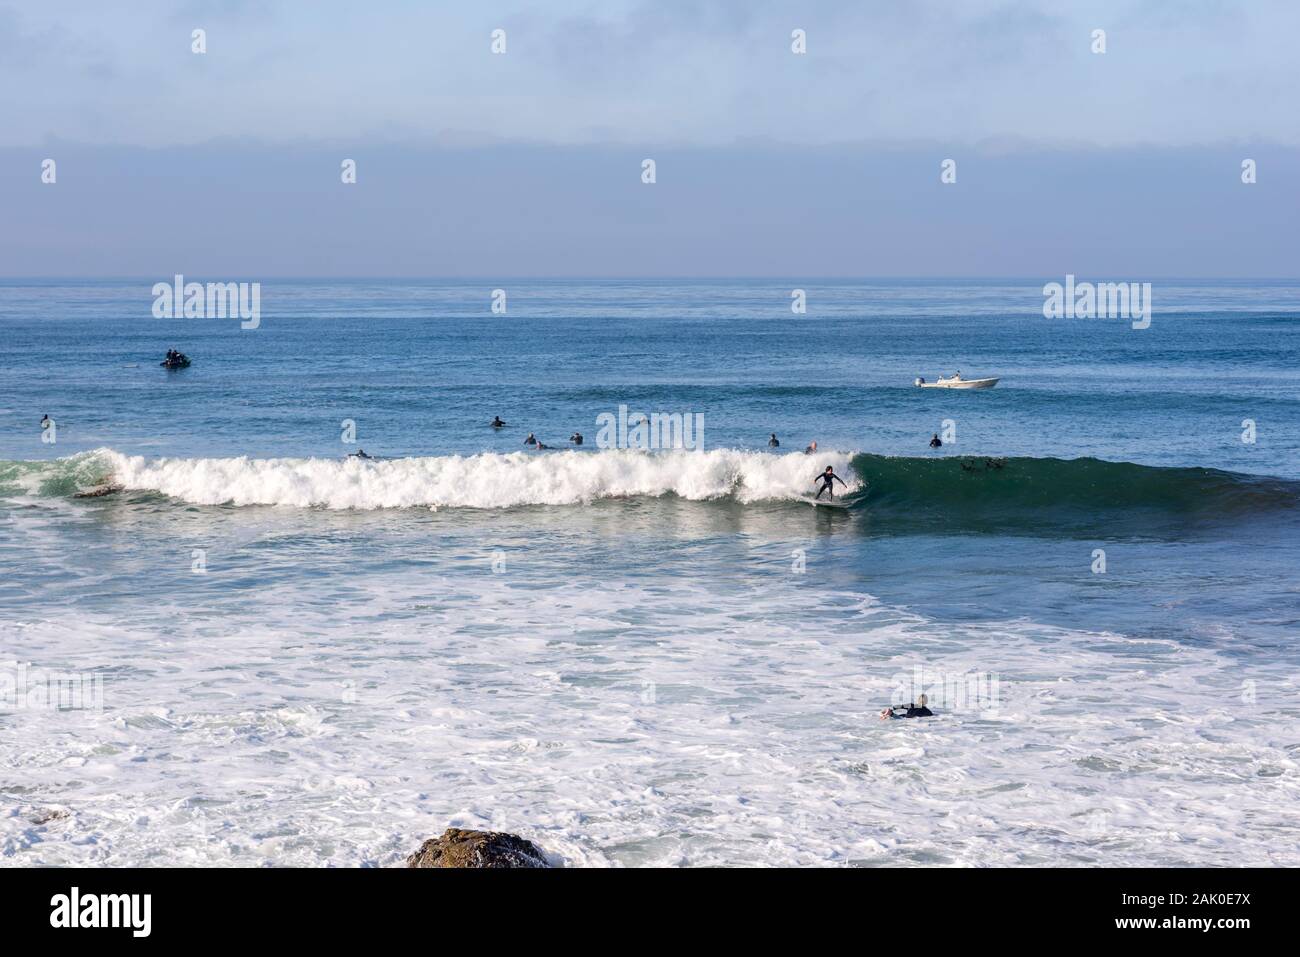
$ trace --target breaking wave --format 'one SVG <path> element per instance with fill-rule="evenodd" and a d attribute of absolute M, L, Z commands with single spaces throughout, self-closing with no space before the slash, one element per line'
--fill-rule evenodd
<path fill-rule="evenodd" d="M 411 507 L 496 508 L 529 505 L 571 505 L 603 499 L 672 495 L 691 500 L 729 498 L 742 502 L 798 498 L 813 491 L 813 474 L 830 464 L 852 485 L 849 453 L 775 455 L 738 450 L 640 452 L 623 450 L 491 453 L 379 460 L 304 458 L 256 459 L 246 458 L 147 459 L 103 449 L 48 463 L 0 463 L 0 486 L 17 484 L 31 494 L 76 494 L 107 487 L 156 492 L 193 504 L 273 505 L 341 509 L 370 509 Z"/>
<path fill-rule="evenodd" d="M 46 496 L 84 495 L 113 490 L 153 492 L 196 505 L 266 505 L 338 509 L 439 508 L 493 509 L 532 505 L 573 505 L 607 499 L 672 496 L 694 501 L 727 500 L 740 503 L 794 501 L 813 492 L 815 475 L 831 464 L 850 486 L 837 492 L 849 505 L 884 520 L 923 521 L 935 517 L 955 526 L 987 522 L 1068 522 L 1085 515 L 1125 513 L 1199 520 L 1223 520 L 1298 511 L 1300 482 L 1203 468 L 1170 468 L 1088 459 L 945 457 L 894 457 L 844 452 L 774 454 L 734 449 L 648 452 L 620 450 L 490 453 L 375 460 L 308 458 L 148 458 L 102 449 L 50 462 L 0 462 L 0 491 Z"/>

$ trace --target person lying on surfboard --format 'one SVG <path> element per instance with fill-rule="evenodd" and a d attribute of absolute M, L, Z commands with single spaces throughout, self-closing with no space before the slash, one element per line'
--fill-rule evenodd
<path fill-rule="evenodd" d="M 913 702 L 906 705 L 898 705 L 889 707 L 881 711 L 880 716 L 881 720 L 934 716 L 933 712 L 927 707 L 928 699 L 926 695 L 921 695 L 918 702 Z"/>
<path fill-rule="evenodd" d="M 838 481 L 847 488 L 847 484 L 838 476 L 834 474 L 832 466 L 827 466 L 824 472 L 814 478 L 814 484 L 818 482 L 823 483 L 821 487 L 814 498 L 819 500 L 824 492 L 830 492 L 829 497 L 832 501 L 834 497 L 833 490 L 835 481 Z"/>

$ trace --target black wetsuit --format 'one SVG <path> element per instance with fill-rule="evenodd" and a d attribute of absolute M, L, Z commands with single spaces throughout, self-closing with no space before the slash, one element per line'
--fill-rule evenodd
<path fill-rule="evenodd" d="M 930 448 L 938 448 L 942 446 L 942 442 L 937 437 L 933 437 L 929 444 Z"/>
<path fill-rule="evenodd" d="M 571 438 L 571 442 L 576 445 L 582 445 L 584 440 L 582 435 L 579 433 L 575 433 Z"/>
<path fill-rule="evenodd" d="M 923 717 L 934 716 L 932 711 L 923 705 L 916 705 L 914 702 L 906 705 L 891 706 L 889 717 L 892 719 L 897 719 Z M 904 714 L 900 714 L 897 712 L 906 710 Z"/>
<path fill-rule="evenodd" d="M 770 437 L 768 444 L 769 447 L 775 448 L 780 446 L 779 440 L 774 435 Z"/>
<path fill-rule="evenodd" d="M 529 445 L 537 445 L 538 443 L 535 437 L 531 434 L 524 440 L 524 444 Z"/>
<path fill-rule="evenodd" d="M 847 488 L 847 484 L 834 473 L 823 473 L 816 477 L 822 481 L 822 487 L 819 489 L 815 498 L 819 499 L 823 493 L 829 491 L 831 499 L 833 497 L 833 486 L 834 481 L 838 481 Z"/>
<path fill-rule="evenodd" d="M 490 425 L 494 428 L 499 428 L 503 427 L 507 424 L 501 420 L 497 416 Z"/>

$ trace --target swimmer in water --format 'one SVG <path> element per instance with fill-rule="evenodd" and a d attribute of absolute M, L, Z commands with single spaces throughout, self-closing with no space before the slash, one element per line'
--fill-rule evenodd
<path fill-rule="evenodd" d="M 816 494 L 815 498 L 819 500 L 824 492 L 829 492 L 829 499 L 833 500 L 834 496 L 833 491 L 835 480 L 847 488 L 847 484 L 840 477 L 834 474 L 832 466 L 827 466 L 824 472 L 814 478 L 814 484 L 818 482 L 823 483 Z"/>
<path fill-rule="evenodd" d="M 817 443 L 814 439 L 805 449 L 803 454 L 808 455 L 815 454 L 817 450 Z"/>
<path fill-rule="evenodd" d="M 570 441 L 575 445 L 582 446 L 584 439 L 580 432 L 576 432 L 570 437 Z"/>
<path fill-rule="evenodd" d="M 775 434 L 776 433 L 771 433 L 767 444 L 771 448 L 776 448 L 780 446 L 780 443 Z"/>
<path fill-rule="evenodd" d="M 920 695 L 919 701 L 903 705 L 892 706 L 884 709 L 880 712 L 880 719 L 885 720 L 934 716 L 933 712 L 927 707 L 927 695 Z"/>
<path fill-rule="evenodd" d="M 929 443 L 929 448 L 938 448 L 942 446 L 942 442 L 939 438 L 935 433 Z"/>
<path fill-rule="evenodd" d="M 537 445 L 538 443 L 534 433 L 530 432 L 525 440 L 523 444 L 528 445 Z"/>
<path fill-rule="evenodd" d="M 491 428 L 498 429 L 503 427 L 507 425 L 499 416 L 495 416 L 491 424 Z"/>

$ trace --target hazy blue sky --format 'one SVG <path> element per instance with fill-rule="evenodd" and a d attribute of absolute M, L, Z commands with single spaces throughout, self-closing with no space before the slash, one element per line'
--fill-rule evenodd
<path fill-rule="evenodd" d="M 161 276 L 176 271 L 279 275 L 1030 275 L 1103 270 L 1110 275 L 1300 275 L 1294 252 L 1300 178 L 1300 3 L 1295 0 L 884 0 L 833 2 L 535 2 L 138 2 L 0 2 L 0 274 Z M 358 184 L 339 183 L 342 158 L 358 160 Z M 958 183 L 939 184 L 939 162 L 958 160 Z M 1240 161 L 1259 161 L 1259 183 L 1240 183 Z M 658 184 L 640 183 L 642 158 L 658 161 Z M 808 54 L 790 53 L 792 29 L 807 30 Z M 489 52 L 492 29 L 507 30 L 507 54 Z M 40 162 L 57 160 L 58 183 L 40 183 Z M 191 30 L 206 29 L 208 53 L 191 53 Z M 1089 52 L 1095 28 L 1107 30 L 1105 55 Z"/>

